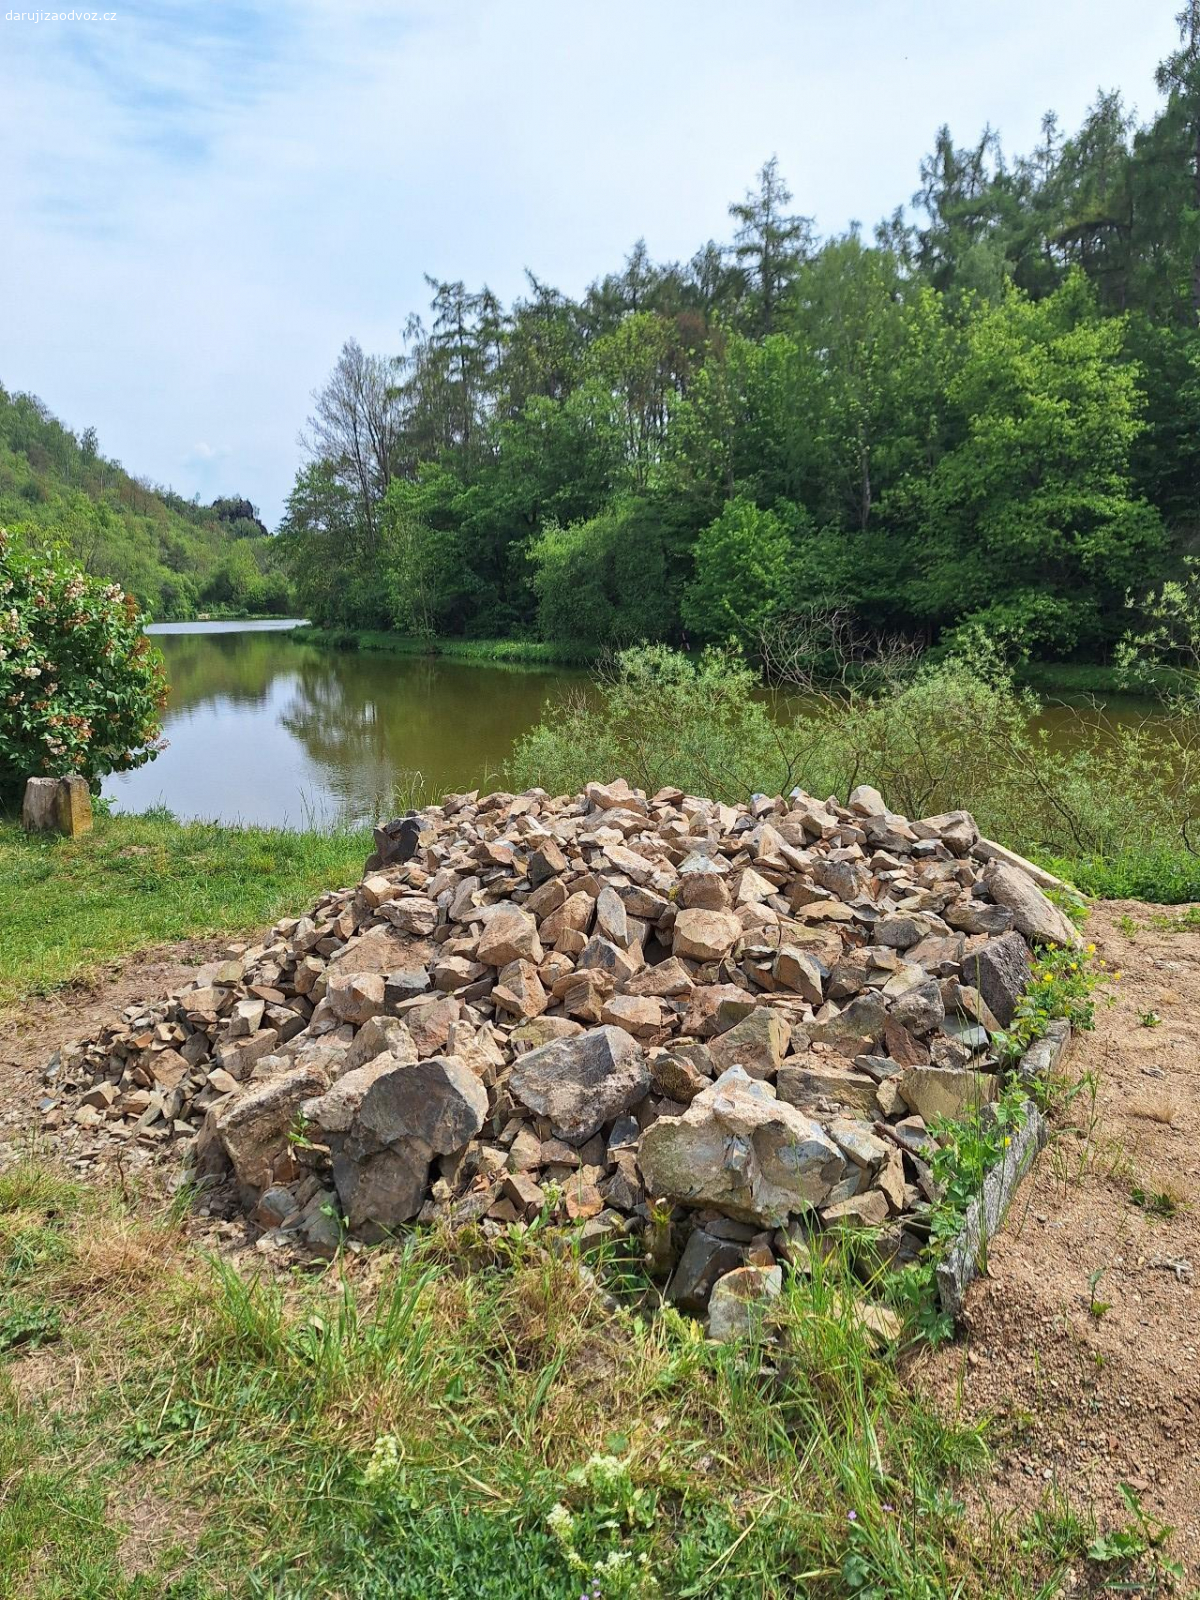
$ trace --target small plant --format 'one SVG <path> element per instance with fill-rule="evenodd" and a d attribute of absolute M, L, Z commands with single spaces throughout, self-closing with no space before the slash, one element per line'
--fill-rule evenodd
<path fill-rule="evenodd" d="M 956 1235 L 969 1205 L 981 1191 L 985 1177 L 1002 1159 L 1011 1142 L 1012 1133 L 1025 1125 L 1026 1101 L 1022 1086 L 1013 1083 L 998 1101 L 983 1107 L 961 1122 L 935 1120 L 930 1129 L 940 1143 L 931 1160 L 934 1178 L 941 1190 L 941 1198 L 932 1218 L 932 1237 L 935 1242 L 944 1242 Z"/>
<path fill-rule="evenodd" d="M 61 1316 L 56 1307 L 33 1303 L 29 1304 L 14 1304 L 0 1314 L 0 1353 L 21 1347 L 36 1347 L 57 1339 L 61 1333 Z"/>
<path fill-rule="evenodd" d="M 1127 914 L 1122 914 L 1117 920 L 1117 926 L 1120 932 L 1131 941 L 1135 941 L 1140 930 L 1139 926 L 1133 917 Z"/>
<path fill-rule="evenodd" d="M 1103 961 L 1095 962 L 1095 944 L 1089 944 L 1084 951 L 1052 945 L 1045 947 L 1034 961 L 1030 981 L 1017 1006 L 1010 1029 L 994 1036 L 994 1042 L 1004 1060 L 1015 1061 L 1038 1039 L 1044 1036 L 1051 1021 L 1065 1019 L 1075 1031 L 1089 1031 L 1095 1026 L 1095 993 L 1106 980 L 1120 981 L 1120 972 L 1108 972 Z"/>
<path fill-rule="evenodd" d="M 1161 1018 L 1157 1012 L 1151 1009 L 1147 1011 L 1139 1013 L 1139 1020 L 1142 1027 L 1149 1028 L 1154 1028 L 1160 1026 L 1161 1022 Z"/>
<path fill-rule="evenodd" d="M 1185 1574 L 1181 1563 L 1165 1560 L 1162 1551 L 1174 1530 L 1171 1525 L 1156 1523 L 1143 1510 L 1139 1496 L 1130 1484 L 1123 1482 L 1118 1485 L 1122 1499 L 1133 1520 L 1127 1526 L 1097 1536 L 1087 1547 L 1088 1559 L 1102 1566 L 1118 1566 L 1126 1570 L 1145 1558 L 1149 1560 L 1155 1588 L 1170 1588 Z"/>
<path fill-rule="evenodd" d="M 287 1130 L 287 1141 L 293 1148 L 310 1150 L 318 1148 L 308 1136 L 308 1121 L 301 1111 L 297 1111 L 294 1116 Z"/>
<path fill-rule="evenodd" d="M 1097 1321 L 1101 1320 L 1111 1307 L 1111 1303 L 1098 1299 L 1097 1290 L 1102 1279 L 1107 1273 L 1108 1267 L 1099 1267 L 1089 1274 L 1088 1278 L 1089 1296 L 1089 1314 Z"/>
<path fill-rule="evenodd" d="M 1200 906 L 1193 905 L 1186 907 L 1179 915 L 1155 914 L 1150 920 L 1156 929 L 1170 933 L 1193 931 L 1200 927 Z"/>
<path fill-rule="evenodd" d="M 1166 1219 L 1170 1219 L 1176 1216 L 1180 1207 L 1179 1199 L 1172 1193 L 1166 1190 L 1158 1190 L 1135 1184 L 1130 1191 L 1130 1198 L 1133 1203 L 1150 1215 Z"/>

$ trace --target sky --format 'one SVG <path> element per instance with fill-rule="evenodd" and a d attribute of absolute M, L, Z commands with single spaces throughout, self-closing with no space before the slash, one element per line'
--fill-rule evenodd
<path fill-rule="evenodd" d="M 640 236 L 655 260 L 688 259 L 707 239 L 729 240 L 728 208 L 773 153 L 802 210 L 828 235 L 859 219 L 867 228 L 910 198 L 940 122 L 965 143 L 990 123 L 1012 153 L 1032 148 L 1047 108 L 1071 131 L 1099 89 L 1119 88 L 1144 117 L 1155 109 L 1154 64 L 1174 45 L 1176 0 L 557 0 L 159 0 L 84 0 L 101 20 L 29 20 L 32 0 L 0 1 L 0 374 L 7 389 L 33 391 L 75 431 L 95 425 L 103 453 L 186 496 L 247 495 L 275 527 L 296 470 L 309 402 L 350 335 L 372 352 L 397 353 L 408 313 L 426 309 L 425 273 L 517 294 L 526 268 L 568 293 L 618 266 Z"/>

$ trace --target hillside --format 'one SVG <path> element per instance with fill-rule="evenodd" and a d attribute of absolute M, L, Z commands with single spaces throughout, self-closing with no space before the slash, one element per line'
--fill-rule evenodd
<path fill-rule="evenodd" d="M 248 500 L 227 496 L 205 507 L 136 477 L 100 453 L 93 427 L 77 434 L 61 423 L 35 395 L 8 392 L 0 383 L 0 524 L 44 540 L 61 542 L 89 572 L 113 577 L 158 620 L 187 618 L 199 614 L 287 613 L 291 604 L 289 587 L 276 562 L 274 543 Z"/>

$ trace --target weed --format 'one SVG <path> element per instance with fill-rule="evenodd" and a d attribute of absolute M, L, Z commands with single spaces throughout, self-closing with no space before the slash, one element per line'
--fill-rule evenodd
<path fill-rule="evenodd" d="M 1139 1013 L 1139 1020 L 1142 1027 L 1150 1029 L 1160 1026 L 1161 1022 L 1161 1017 L 1155 1010 L 1149 1010 L 1144 1012 Z"/>
<path fill-rule="evenodd" d="M 1042 949 L 1033 963 L 1030 980 L 1016 1007 L 1013 1021 L 1008 1029 L 994 1036 L 994 1042 L 1003 1059 L 1015 1062 L 1038 1039 L 1044 1036 L 1050 1021 L 1066 1019 L 1074 1031 L 1090 1031 L 1095 1025 L 1095 993 L 1107 979 L 1119 980 L 1121 974 L 1108 972 L 1103 961 L 1095 961 L 1095 945 L 1090 943 L 1084 951 L 1051 945 Z"/>
<path fill-rule="evenodd" d="M 1135 1183 L 1130 1190 L 1130 1200 L 1149 1215 L 1165 1219 L 1171 1219 L 1177 1215 L 1181 1205 L 1179 1195 L 1169 1188 L 1158 1189 L 1145 1187 Z"/>
<path fill-rule="evenodd" d="M 1103 1301 L 1098 1298 L 1097 1291 L 1102 1278 L 1106 1275 L 1109 1269 L 1105 1267 L 1099 1267 L 1091 1272 L 1088 1277 L 1089 1301 L 1088 1310 L 1090 1315 L 1097 1321 L 1101 1320 L 1111 1307 L 1111 1303 Z"/>
<path fill-rule="evenodd" d="M 1164 1559 L 1163 1550 L 1174 1530 L 1170 1525 L 1157 1523 L 1147 1516 L 1141 1504 L 1140 1498 L 1130 1484 L 1121 1482 L 1118 1489 L 1132 1520 L 1122 1528 L 1098 1535 L 1087 1547 L 1088 1559 L 1102 1566 L 1116 1566 L 1127 1574 L 1141 1561 L 1146 1560 L 1149 1566 L 1149 1579 L 1154 1591 L 1170 1589 L 1185 1574 L 1182 1564 Z M 1140 1592 L 1146 1592 L 1147 1584 L 1135 1585 Z"/>
<path fill-rule="evenodd" d="M 61 1315 L 56 1307 L 35 1303 L 11 1302 L 0 1309 L 0 1353 L 20 1347 L 35 1347 L 57 1339 L 62 1331 Z"/>
<path fill-rule="evenodd" d="M 1179 933 L 1193 931 L 1200 927 L 1200 905 L 1188 905 L 1180 915 L 1170 916 L 1163 914 L 1156 914 L 1151 917 L 1152 924 L 1155 928 L 1168 933 Z"/>

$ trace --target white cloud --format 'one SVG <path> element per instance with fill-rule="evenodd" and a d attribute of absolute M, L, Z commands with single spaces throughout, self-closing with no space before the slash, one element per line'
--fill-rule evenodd
<path fill-rule="evenodd" d="M 102 446 L 134 469 L 192 491 L 248 493 L 274 521 L 290 483 L 309 397 L 351 333 L 372 349 L 395 350 L 405 315 L 425 302 L 423 271 L 516 292 L 524 265 L 571 291 L 616 264 L 640 234 L 657 258 L 686 257 L 709 236 L 728 237 L 727 206 L 774 151 L 804 208 L 829 232 L 857 217 L 868 225 L 913 193 L 919 160 L 943 120 L 964 140 L 990 121 L 1013 150 L 1032 144 L 1042 110 L 1054 106 L 1070 128 L 1100 86 L 1118 85 L 1149 110 L 1154 62 L 1172 43 L 1170 9 L 1130 7 L 1125 0 L 1013 0 L 1003 9 L 940 0 L 849 0 L 838 8 L 812 0 L 619 0 L 586 6 L 565 0 L 452 0 L 390 5 L 367 0 L 282 0 L 275 5 L 189 0 L 151 6 L 139 1 L 83 35 L 0 22 L 0 133 L 7 175 L 0 197 L 7 309 L 0 380 L 37 391 L 71 426 L 97 425 Z M 187 441 L 213 440 L 211 458 Z"/>

